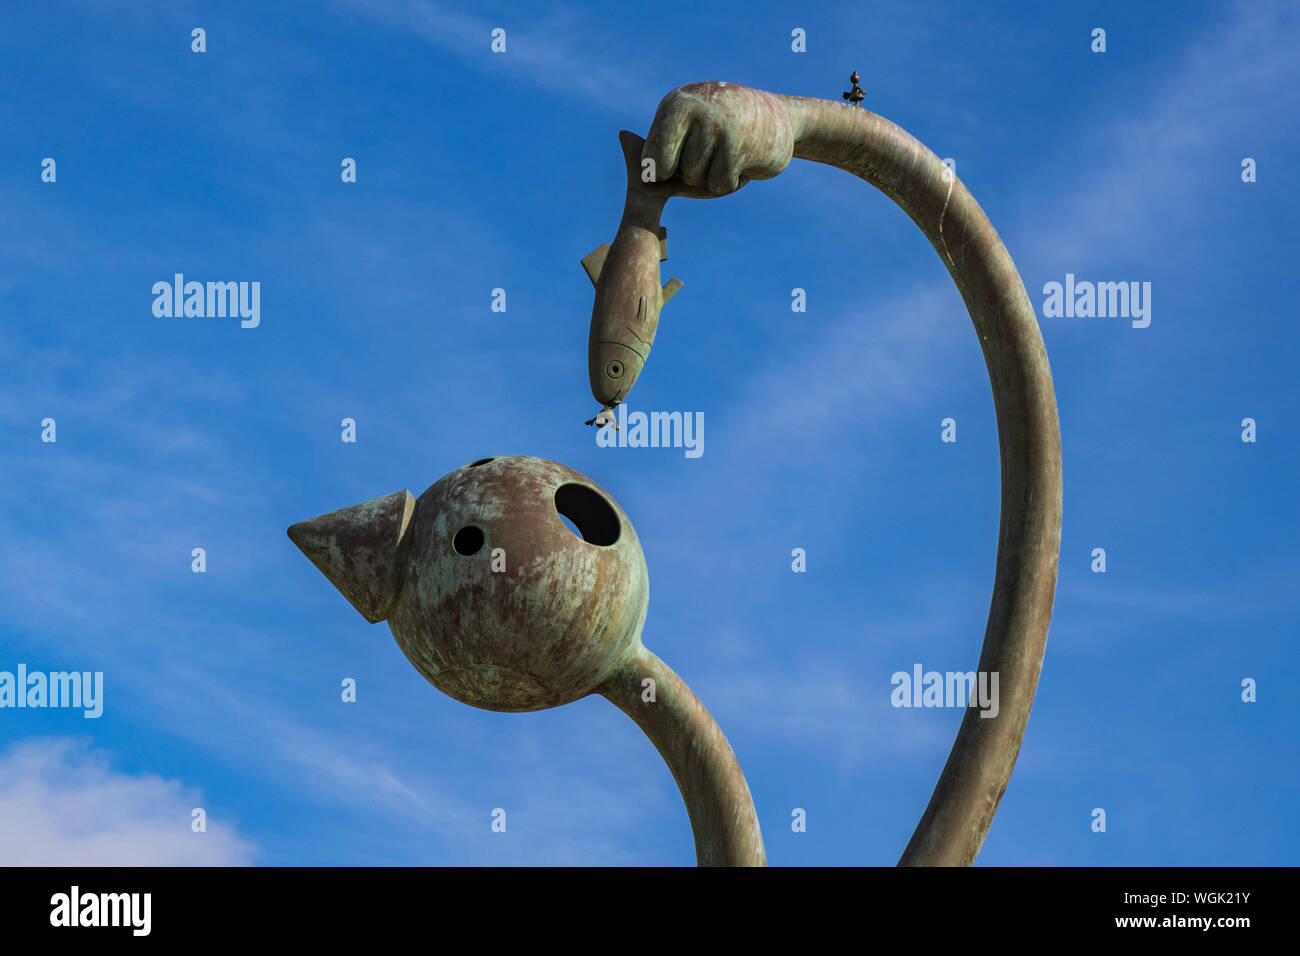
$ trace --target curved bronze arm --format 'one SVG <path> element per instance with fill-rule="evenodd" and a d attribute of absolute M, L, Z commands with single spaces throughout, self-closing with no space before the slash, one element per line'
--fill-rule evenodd
<path fill-rule="evenodd" d="M 845 169 L 883 191 L 911 217 L 936 249 L 968 308 L 989 372 L 997 419 L 1001 459 L 1001 517 L 995 577 L 979 670 L 999 673 L 1001 700 L 998 715 L 990 719 L 969 707 L 931 798 L 899 865 L 969 865 L 976 857 L 1013 771 L 1039 678 L 1053 603 L 1059 557 L 1062 492 L 1059 422 L 1047 356 L 1035 314 L 1010 255 L 974 198 L 930 150 L 898 126 L 868 111 L 840 102 L 779 95 L 723 83 L 699 83 L 673 90 L 660 105 L 642 154 L 664 172 L 658 187 L 676 196 L 723 195 L 754 179 L 775 177 L 792 156 Z M 610 380 L 608 352 L 624 328 L 635 325 L 638 303 L 615 294 L 635 267 L 637 281 L 645 285 L 650 254 L 625 260 L 634 265 L 595 274 L 598 308 L 593 311 L 591 370 L 593 392 L 601 403 L 624 400 L 647 357 L 655 329 L 637 325 L 635 340 L 625 343 L 641 361 L 616 366 L 617 380 Z M 659 222 L 625 217 L 626 248 L 647 248 Z"/>
<path fill-rule="evenodd" d="M 699 866 L 766 866 L 765 853 L 752 797 L 735 756 L 721 729 L 685 682 L 652 652 L 642 646 L 634 659 L 597 691 L 623 710 L 646 733 L 668 765 L 682 794 L 691 820 Z M 654 691 L 654 701 L 646 700 L 651 686 Z M 655 682 L 648 687 L 643 682 L 648 678 Z"/>

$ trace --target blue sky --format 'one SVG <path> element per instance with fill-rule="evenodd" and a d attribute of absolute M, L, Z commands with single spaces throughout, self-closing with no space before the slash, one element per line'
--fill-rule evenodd
<path fill-rule="evenodd" d="M 617 131 L 646 132 L 660 97 L 684 83 L 717 78 L 783 93 L 837 98 L 856 68 L 872 108 L 948 158 L 1000 232 L 1038 306 L 1046 281 L 1150 281 L 1153 320 L 1041 318 L 1061 410 L 1065 495 L 1060 578 L 1043 676 L 1018 766 L 978 862 L 989 865 L 1296 864 L 1298 851 L 1297 573 L 1294 190 L 1300 26 L 1293 4 L 911 5 L 882 11 L 859 5 L 660 3 L 653 14 L 605 4 L 446 4 L 341 0 L 327 4 L 48 3 L 8 9 L 0 42 L 1 473 L 0 669 L 104 671 L 106 712 L 0 709 L 0 862 L 318 864 L 693 864 L 690 827 L 669 771 L 635 725 L 601 697 L 523 716 L 480 712 L 439 694 L 406 662 L 385 625 L 367 625 L 284 536 L 289 523 L 406 487 L 417 494 L 447 472 L 484 455 L 531 454 L 563 462 L 603 484 L 628 513 L 645 548 L 652 590 L 644 641 L 690 683 L 727 734 L 747 774 L 773 865 L 894 864 L 945 761 L 962 712 L 890 707 L 892 672 L 974 669 L 987 615 L 998 527 L 998 445 L 987 372 L 958 293 L 922 234 L 888 199 L 844 172 L 802 162 L 721 200 L 669 202 L 667 276 L 682 278 L 630 407 L 705 413 L 705 451 L 596 447 L 585 354 L 593 291 L 577 260 L 614 236 L 625 188 Z M 151 286 L 178 271 L 196 279 L 260 281 L 261 323 L 154 317 Z M 206 808 L 208 832 L 190 832 L 190 808 Z M 357 159 L 358 182 L 340 182 L 341 158 Z M 808 573 L 790 571 L 793 547 L 807 549 Z M 490 832 L 494 807 L 508 809 L 507 833 Z M 357 420 L 357 443 L 340 442 L 342 418 Z M 791 312 L 792 288 L 807 289 L 808 312 Z M 194 26 L 207 30 L 207 53 L 190 52 Z M 342 678 L 357 680 L 357 703 L 340 701 Z M 1092 28 L 1107 30 L 1107 52 L 1090 52 Z M 1258 182 L 1241 182 L 1242 158 L 1257 160 Z M 958 421 L 957 443 L 939 441 L 945 417 Z M 488 50 L 496 26 L 507 30 L 507 53 Z M 190 571 L 193 547 L 206 549 L 207 573 Z M 807 810 L 807 833 L 791 832 L 793 807 Z M 1106 548 L 1107 573 L 1090 571 L 1093 548 Z M 1258 681 L 1258 702 L 1239 700 L 1245 677 Z M 807 31 L 807 53 L 790 52 L 793 28 Z M 42 158 L 57 160 L 57 182 L 41 182 Z M 1244 417 L 1257 420 L 1258 441 L 1240 441 Z M 1106 833 L 1089 829 L 1094 807 L 1107 810 Z M 45 417 L 57 420 L 57 443 L 40 441 Z M 507 312 L 489 310 L 496 287 L 507 289 Z"/>

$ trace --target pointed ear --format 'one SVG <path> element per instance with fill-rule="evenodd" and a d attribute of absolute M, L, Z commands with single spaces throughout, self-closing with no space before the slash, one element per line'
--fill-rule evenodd
<path fill-rule="evenodd" d="M 683 285 L 681 281 L 675 278 L 671 278 L 663 287 L 661 291 L 661 306 L 667 303 Z"/>
<path fill-rule="evenodd" d="M 593 285 L 596 285 L 610 248 L 609 243 L 603 243 L 581 260 L 582 265 Z"/>
<path fill-rule="evenodd" d="M 394 607 L 403 583 L 405 562 L 413 536 L 412 529 L 416 501 L 409 491 L 405 490 L 298 523 L 288 529 L 288 536 L 368 622 L 375 623 L 385 620 Z"/>
<path fill-rule="evenodd" d="M 657 231 L 659 243 L 659 262 L 665 261 L 668 257 L 666 241 L 667 233 L 666 227 L 659 226 Z"/>

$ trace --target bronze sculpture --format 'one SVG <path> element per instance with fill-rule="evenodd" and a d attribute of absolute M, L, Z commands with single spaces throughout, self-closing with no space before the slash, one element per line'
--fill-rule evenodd
<path fill-rule="evenodd" d="M 937 250 L 964 299 L 985 356 L 995 402 L 1002 464 L 1001 520 L 994 588 L 978 669 L 1000 674 L 1003 701 L 993 720 L 968 708 L 946 765 L 899 865 L 969 865 L 978 853 L 1014 767 L 1039 677 L 1056 584 L 1062 498 L 1059 427 L 1050 372 L 1038 322 L 1011 257 L 973 197 L 931 151 L 892 123 L 852 103 L 780 95 L 721 82 L 682 86 L 664 97 L 645 140 L 625 131 L 619 136 L 629 177 L 624 212 L 614 241 L 582 260 L 596 290 L 588 345 L 590 386 L 602 409 L 589 423 L 604 427 L 644 370 L 662 307 L 682 284 L 659 282 L 667 234 L 658 221 L 669 197 L 714 198 L 779 174 L 794 156 L 845 169 L 881 189 L 911 217 Z M 291 537 L 369 621 L 387 620 L 406 656 L 427 679 L 457 699 L 493 710 L 529 710 L 555 706 L 596 691 L 613 701 L 642 726 L 665 758 L 687 802 L 700 864 L 763 865 L 765 859 L 753 802 L 730 746 L 689 688 L 639 642 L 646 606 L 646 570 L 630 522 L 604 490 L 555 462 L 510 456 L 481 460 L 449 474 L 416 500 L 405 491 L 293 526 Z M 557 517 L 568 512 L 584 535 L 581 548 Z M 502 541 L 505 571 L 492 571 L 491 554 Z M 642 697 L 647 686 L 658 688 L 653 702 Z M 567 580 L 587 583 L 565 592 Z"/>
<path fill-rule="evenodd" d="M 662 99 L 642 150 L 643 166 L 659 180 L 646 188 L 667 196 L 716 197 L 736 191 L 749 181 L 773 178 L 795 157 L 844 169 L 882 190 L 910 216 L 938 252 L 964 299 L 987 363 L 996 410 L 1002 466 L 1001 520 L 994 586 L 979 671 L 1000 673 L 1003 702 L 998 718 L 983 721 L 969 708 L 928 806 L 899 862 L 904 865 L 969 865 L 978 853 L 1014 767 L 1041 669 L 1057 577 L 1062 501 L 1059 423 L 1049 366 L 1037 319 L 1011 257 L 978 204 L 949 168 L 910 134 L 881 117 L 849 103 L 774 94 L 720 81 L 681 86 Z M 589 342 L 589 373 L 594 397 L 605 406 L 626 399 L 648 356 L 654 329 L 631 331 L 639 304 L 626 294 L 615 309 L 598 292 Z M 617 241 L 644 246 L 661 232 L 657 217 L 628 216 L 629 198 Z M 612 380 L 602 364 L 612 343 L 636 352 L 638 359 Z"/>
<path fill-rule="evenodd" d="M 459 701 L 484 709 L 508 712 L 541 711 L 599 692 L 627 713 L 646 733 L 666 761 L 685 798 L 700 865 L 764 865 L 765 857 L 757 817 L 747 785 L 727 739 L 683 680 L 640 642 L 648 604 L 648 577 L 641 546 L 630 521 L 610 495 L 588 478 L 554 462 L 523 456 L 499 456 L 473 462 L 446 475 L 416 499 L 402 491 L 294 525 L 288 535 L 369 622 L 386 621 L 406 657 L 431 684 Z M 572 520 L 582 537 L 573 534 L 560 517 Z"/>

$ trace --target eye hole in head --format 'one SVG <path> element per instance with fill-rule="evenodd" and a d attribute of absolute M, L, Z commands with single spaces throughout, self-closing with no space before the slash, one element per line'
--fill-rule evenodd
<path fill-rule="evenodd" d="M 477 467 L 488 463 L 494 460 L 493 456 L 486 458 L 482 458 L 470 463 L 467 467 Z"/>
<path fill-rule="evenodd" d="M 555 493 L 555 504 L 557 512 L 568 521 L 584 541 L 599 546 L 611 546 L 619 540 L 620 524 L 617 513 L 607 500 L 596 491 L 583 485 L 570 483 L 561 486 Z"/>
<path fill-rule="evenodd" d="M 466 526 L 457 531 L 452 540 L 452 545 L 455 552 L 463 556 L 475 555 L 483 546 L 485 539 L 482 530 L 474 526 Z"/>
<path fill-rule="evenodd" d="M 621 362 L 614 360 L 606 364 L 606 373 L 608 377 L 616 379 L 621 378 L 624 372 L 624 368 Z"/>

